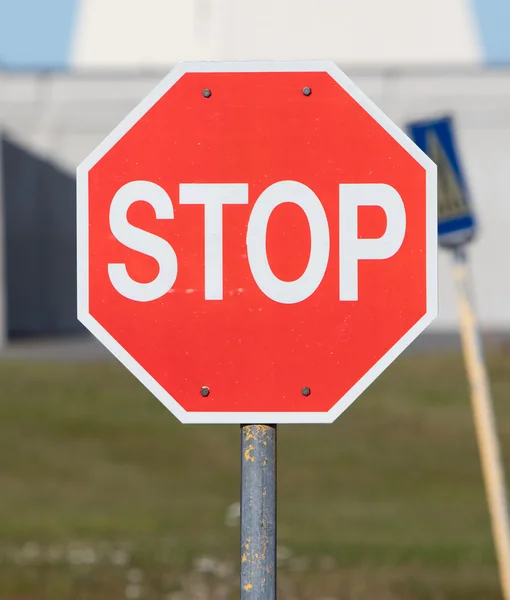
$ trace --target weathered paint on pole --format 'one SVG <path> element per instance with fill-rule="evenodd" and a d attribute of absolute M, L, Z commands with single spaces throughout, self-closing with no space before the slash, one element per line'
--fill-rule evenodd
<path fill-rule="evenodd" d="M 241 600 L 275 600 L 276 596 L 276 425 L 242 425 L 241 430 L 241 570 Z"/>
<path fill-rule="evenodd" d="M 474 419 L 489 509 L 503 595 L 505 600 L 510 600 L 510 528 L 504 471 L 502 464 L 500 448 L 494 415 L 491 393 L 483 349 L 483 345 L 474 308 L 466 251 L 463 246 L 454 250 L 454 272 L 459 305 L 462 345 L 469 379 Z"/>

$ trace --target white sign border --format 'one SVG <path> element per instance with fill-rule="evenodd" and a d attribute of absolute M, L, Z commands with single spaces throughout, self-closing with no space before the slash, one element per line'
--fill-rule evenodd
<path fill-rule="evenodd" d="M 183 62 L 178 64 L 106 138 L 77 168 L 77 279 L 78 319 L 145 387 L 183 423 L 195 424 L 286 423 L 331 423 L 352 404 L 387 367 L 414 341 L 437 316 L 437 172 L 435 163 L 395 124 L 331 61 L 276 61 L 212 62 Z M 394 138 L 426 171 L 426 239 L 427 305 L 425 315 L 327 412 L 187 412 L 89 313 L 88 262 L 88 172 L 131 128 L 184 74 L 190 72 L 200 73 L 221 72 L 326 72 Z"/>

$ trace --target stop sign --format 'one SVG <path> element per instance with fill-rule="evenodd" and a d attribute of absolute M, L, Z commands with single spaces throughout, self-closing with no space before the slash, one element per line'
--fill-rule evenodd
<path fill-rule="evenodd" d="M 181 421 L 191 423 L 234 423 L 331 422 L 423 331 L 436 315 L 436 166 L 332 62 L 249 63 L 183 63 L 176 67 L 78 168 L 78 316 L 82 323 Z"/>

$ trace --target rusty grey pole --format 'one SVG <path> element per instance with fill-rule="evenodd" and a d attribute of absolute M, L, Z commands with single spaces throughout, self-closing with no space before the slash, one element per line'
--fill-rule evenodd
<path fill-rule="evenodd" d="M 241 600 L 275 600 L 276 596 L 276 425 L 260 425 L 241 425 L 241 596 Z"/>

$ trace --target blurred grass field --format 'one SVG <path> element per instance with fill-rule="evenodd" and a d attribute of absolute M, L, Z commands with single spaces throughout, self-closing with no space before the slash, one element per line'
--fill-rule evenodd
<path fill-rule="evenodd" d="M 239 429 L 235 426 L 182 426 L 120 366 L 110 362 L 83 365 L 23 363 L 3 360 L 0 364 L 0 600 L 229 600 L 237 597 L 239 466 Z M 406 600 L 501 599 L 463 365 L 457 354 L 412 355 L 399 359 L 333 426 L 280 426 L 279 431 L 279 583 L 281 600 Z M 508 465 L 510 460 L 510 355 L 498 350 L 489 356 L 500 433 Z"/>

